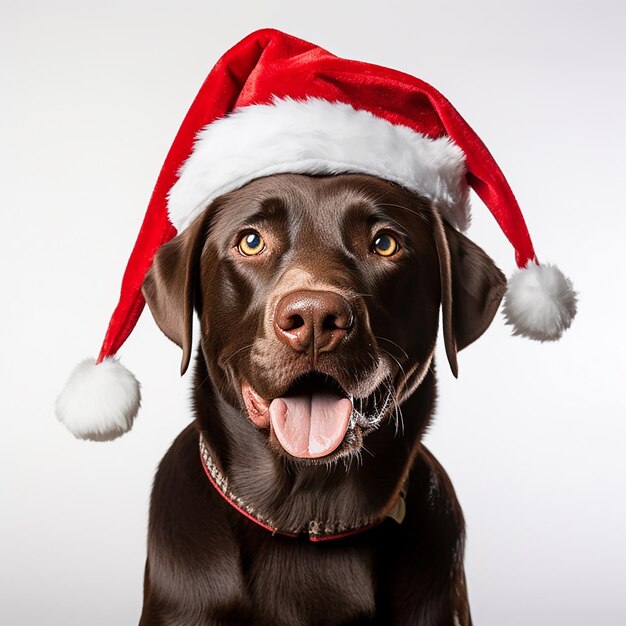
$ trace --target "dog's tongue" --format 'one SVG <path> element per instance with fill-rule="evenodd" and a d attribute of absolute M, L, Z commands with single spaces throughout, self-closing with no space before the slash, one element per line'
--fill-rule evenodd
<path fill-rule="evenodd" d="M 269 407 L 271 425 L 280 443 L 287 452 L 293 456 L 303 458 L 317 458 L 330 454 L 340 445 L 346 433 L 352 411 L 351 401 L 330 393 L 314 393 L 307 395 L 300 395 L 277 398 L 272 401 Z"/>

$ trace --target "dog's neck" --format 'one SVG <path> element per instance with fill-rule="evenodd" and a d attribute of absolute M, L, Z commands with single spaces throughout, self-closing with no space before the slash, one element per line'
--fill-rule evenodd
<path fill-rule="evenodd" d="M 392 508 L 381 513 L 378 517 L 362 519 L 355 523 L 347 523 L 335 520 L 311 519 L 305 526 L 299 525 L 292 528 L 281 527 L 270 518 L 265 517 L 250 504 L 243 499 L 231 488 L 229 479 L 221 469 L 213 458 L 206 444 L 203 434 L 199 435 L 199 445 L 201 461 L 203 468 L 209 481 L 222 497 L 236 510 L 244 516 L 273 534 L 279 534 L 295 538 L 305 535 L 310 541 L 315 542 L 339 539 L 365 531 L 379 524 L 387 518 L 391 518 L 398 523 L 402 523 L 406 510 L 404 485 Z"/>
<path fill-rule="evenodd" d="M 420 445 L 420 439 L 430 419 L 435 395 L 434 370 L 430 370 L 419 387 L 401 408 L 404 416 L 403 430 L 397 433 L 395 423 L 385 423 L 364 438 L 364 448 L 359 457 L 341 459 L 331 464 L 308 464 L 278 456 L 267 444 L 267 433 L 257 429 L 241 411 L 233 407 L 219 396 L 208 381 L 204 364 L 198 359 L 195 376 L 195 408 L 206 449 L 228 481 L 231 490 L 258 513 L 262 519 L 271 519 L 277 528 L 292 529 L 307 528 L 312 520 L 323 520 L 328 523 L 352 528 L 366 525 L 368 521 L 380 520 L 394 507 Z"/>

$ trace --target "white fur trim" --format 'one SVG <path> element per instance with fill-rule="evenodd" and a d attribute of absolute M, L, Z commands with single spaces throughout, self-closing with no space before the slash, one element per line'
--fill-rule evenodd
<path fill-rule="evenodd" d="M 278 173 L 333 174 L 350 172 L 370 174 L 396 183 L 426 196 L 436 203 L 445 219 L 463 232 L 469 226 L 469 204 L 464 153 L 448 138 L 431 139 L 405 126 L 395 125 L 364 110 L 357 110 L 348 104 L 314 98 L 305 100 L 281 99 L 275 98 L 272 104 L 243 107 L 203 128 L 197 135 L 193 151 L 179 171 L 179 178 L 168 194 L 168 205 L 170 220 L 180 232 L 216 197 L 243 186 L 254 179 Z"/>
<path fill-rule="evenodd" d="M 524 336 L 541 341 L 557 340 L 571 324 L 577 309 L 577 298 L 571 281 L 554 265 L 540 265 L 530 262 L 526 268 L 519 270 L 509 279 L 505 296 L 504 313 L 508 324 L 514 326 L 514 334 Z"/>
<path fill-rule="evenodd" d="M 77 438 L 101 441 L 115 439 L 129 430 L 140 407 L 140 385 L 134 375 L 115 358 L 106 358 L 97 366 L 94 359 L 87 359 L 80 363 L 72 373 L 68 382 L 56 402 L 56 416 Z"/>

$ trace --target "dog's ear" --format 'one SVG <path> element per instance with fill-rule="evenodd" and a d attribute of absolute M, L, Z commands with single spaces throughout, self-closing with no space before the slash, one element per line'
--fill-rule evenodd
<path fill-rule="evenodd" d="M 205 213 L 180 234 L 159 248 L 143 283 L 142 292 L 157 324 L 166 336 L 182 348 L 181 375 L 186 372 L 191 358 L 193 314 L 195 304 L 200 260 L 206 236 L 208 225 Z"/>
<path fill-rule="evenodd" d="M 439 258 L 444 340 L 447 357 L 454 376 L 458 376 L 457 352 L 469 345 L 481 336 L 489 326 L 495 315 L 506 289 L 506 278 L 491 259 L 482 249 L 442 220 L 436 210 L 433 222 L 435 240 Z"/>

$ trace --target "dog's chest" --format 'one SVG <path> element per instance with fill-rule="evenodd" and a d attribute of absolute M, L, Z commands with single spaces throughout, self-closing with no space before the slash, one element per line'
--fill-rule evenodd
<path fill-rule="evenodd" d="M 246 569 L 246 577 L 252 606 L 260 607 L 269 623 L 279 626 L 290 624 L 322 624 L 327 625 L 352 623 L 375 615 L 374 561 L 372 551 L 368 548 L 340 545 L 335 542 L 312 544 L 275 536 L 257 548 L 257 553 Z"/>

